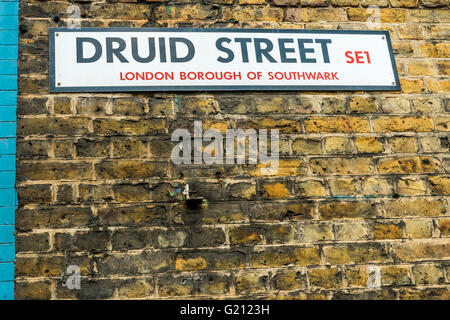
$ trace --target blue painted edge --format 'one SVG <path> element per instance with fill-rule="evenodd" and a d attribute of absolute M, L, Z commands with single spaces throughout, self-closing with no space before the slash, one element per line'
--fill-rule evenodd
<path fill-rule="evenodd" d="M 9 206 L 0 206 L 0 225 L 14 225 L 15 221 L 15 213 L 16 205 L 11 205 Z M 1 253 L 1 249 L 0 252 L 0 262 L 2 257 Z M 0 245 L 1 247 L 1 243 Z"/>
<path fill-rule="evenodd" d="M 19 5 L 18 0 L 0 0 L 0 300 L 14 300 L 14 271 L 15 249 L 15 211 L 17 207 L 17 192 L 15 188 L 16 121 L 17 93 L 17 71 L 18 45 L 18 19 Z"/>

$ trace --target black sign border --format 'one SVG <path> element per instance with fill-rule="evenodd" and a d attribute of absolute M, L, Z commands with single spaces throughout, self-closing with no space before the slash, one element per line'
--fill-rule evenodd
<path fill-rule="evenodd" d="M 219 28 L 201 29 L 203 28 L 83 28 L 79 29 L 65 28 L 50 28 L 49 33 L 49 62 L 50 66 L 49 83 L 50 92 L 138 92 L 157 91 L 162 92 L 185 91 L 401 91 L 399 78 L 393 52 L 389 31 L 381 30 L 324 30 L 302 29 L 251 29 Z M 388 48 L 395 80 L 395 84 L 388 86 L 313 86 L 315 85 L 293 86 L 262 85 L 250 86 L 207 86 L 203 85 L 189 86 L 127 86 L 63 87 L 57 87 L 55 83 L 55 34 L 59 32 L 131 32 L 231 32 L 254 33 L 299 33 L 307 34 L 311 33 L 326 34 L 377 34 L 385 37 Z"/>

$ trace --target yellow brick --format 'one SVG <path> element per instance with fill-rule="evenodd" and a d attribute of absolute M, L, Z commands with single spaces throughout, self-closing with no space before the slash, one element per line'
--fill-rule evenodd
<path fill-rule="evenodd" d="M 326 137 L 325 140 L 324 147 L 326 152 L 329 153 L 352 153 L 354 150 L 353 144 L 350 138 L 342 137 Z"/>
<path fill-rule="evenodd" d="M 378 104 L 376 99 L 372 97 L 354 97 L 350 99 L 349 106 L 351 112 L 354 113 L 372 113 L 376 112 L 378 108 Z"/>
<path fill-rule="evenodd" d="M 440 162 L 436 159 L 431 157 L 401 157 L 380 159 L 378 164 L 378 168 L 379 172 L 383 174 L 388 173 L 420 173 L 435 172 L 439 171 L 440 166 Z"/>
<path fill-rule="evenodd" d="M 342 117 L 309 117 L 304 121 L 305 129 L 308 132 L 314 133 L 329 132 L 340 132 L 344 133 L 357 132 L 359 133 L 370 132 L 369 122 L 366 118 L 360 117 Z"/>
<path fill-rule="evenodd" d="M 450 177 L 448 176 L 432 176 L 434 177 L 429 177 L 429 180 L 431 184 L 431 190 L 433 194 L 442 195 L 450 195 Z"/>
<path fill-rule="evenodd" d="M 414 179 L 402 178 L 398 180 L 397 187 L 397 192 L 401 195 L 422 195 L 426 194 L 426 185 L 424 181 L 419 179 Z"/>
<path fill-rule="evenodd" d="M 421 93 L 425 90 L 425 86 L 422 79 L 409 79 L 401 78 L 400 81 L 401 88 L 403 93 Z"/>
<path fill-rule="evenodd" d="M 407 24 L 403 25 L 399 25 L 397 29 L 400 39 L 416 40 L 420 40 L 424 39 L 424 29 L 421 25 L 413 24 Z"/>
<path fill-rule="evenodd" d="M 409 153 L 416 152 L 417 150 L 417 142 L 415 137 L 394 137 L 390 139 L 391 144 L 391 148 L 393 152 L 404 153 Z"/>
<path fill-rule="evenodd" d="M 395 223 L 378 223 L 374 225 L 373 230 L 373 237 L 378 240 L 383 239 L 401 239 L 403 236 L 403 232 L 401 224 Z"/>
<path fill-rule="evenodd" d="M 440 60 L 442 61 L 437 61 L 436 66 L 437 64 L 437 69 L 438 75 L 443 75 L 450 76 L 450 61 L 448 60 Z"/>
<path fill-rule="evenodd" d="M 412 284 L 409 267 L 403 266 L 384 266 L 380 268 L 381 270 L 381 286 L 389 286 L 396 285 L 394 286 Z"/>
<path fill-rule="evenodd" d="M 440 117 L 436 117 L 436 126 L 437 130 L 446 132 L 450 131 L 450 116 L 438 116 Z"/>
<path fill-rule="evenodd" d="M 234 7 L 223 7 L 222 14 L 222 20 L 248 21 L 282 21 L 284 16 L 282 8 L 271 7 L 267 6 L 236 6 Z"/>
<path fill-rule="evenodd" d="M 450 56 L 450 42 L 446 43 L 435 43 L 437 44 L 429 43 L 424 43 L 420 44 L 417 46 L 418 52 L 418 56 L 437 58 L 449 58 Z"/>
<path fill-rule="evenodd" d="M 289 197 L 290 195 L 289 191 L 284 183 L 273 183 L 272 184 L 268 184 L 263 187 L 263 189 L 265 197 L 272 199 L 275 198 L 282 198 Z"/>
<path fill-rule="evenodd" d="M 355 139 L 355 143 L 357 151 L 361 153 L 380 153 L 384 151 L 384 148 L 383 143 L 381 139 L 376 137 L 358 137 Z"/>
<path fill-rule="evenodd" d="M 382 195 L 388 195 L 392 193 L 392 184 L 390 180 L 371 177 L 367 178 L 362 181 L 362 189 L 363 195 L 371 195 L 375 196 Z"/>
<path fill-rule="evenodd" d="M 175 262 L 175 268 L 180 271 L 189 271 L 202 270 L 206 268 L 207 267 L 207 263 L 205 259 L 203 257 L 191 258 L 184 259 L 183 257 L 177 257 L 176 261 Z"/>
<path fill-rule="evenodd" d="M 392 7 L 412 8 L 417 8 L 418 6 L 418 0 L 389 0 Z"/>
<path fill-rule="evenodd" d="M 421 220 L 413 219 L 415 220 L 408 219 L 404 220 L 405 224 L 406 237 L 409 238 L 430 238 L 432 235 L 432 221 L 430 220 Z"/>
<path fill-rule="evenodd" d="M 331 22 L 345 22 L 347 19 L 346 10 L 339 8 L 288 8 L 286 12 L 286 21 L 313 22 L 322 21 Z"/>
<path fill-rule="evenodd" d="M 417 76 L 424 75 L 433 75 L 434 73 L 433 61 L 412 61 L 408 63 L 408 71 L 409 75 L 419 75 Z"/>
<path fill-rule="evenodd" d="M 397 117 L 394 116 L 390 117 L 380 117 L 374 120 L 374 130 L 377 132 L 405 132 L 409 131 L 416 132 L 422 132 L 433 131 L 434 127 L 433 121 L 431 117 L 422 116 L 420 117 Z"/>
<path fill-rule="evenodd" d="M 311 180 L 307 181 L 304 181 L 296 183 L 296 189 L 298 193 L 297 194 L 298 196 L 307 197 L 322 197 L 327 195 L 326 191 L 323 185 L 324 184 L 319 181 Z"/>
<path fill-rule="evenodd" d="M 334 179 L 329 181 L 328 183 L 330 187 L 331 192 L 333 196 L 354 195 L 356 190 L 356 181 L 352 179 L 351 179 L 337 178 L 339 179 Z"/>
<path fill-rule="evenodd" d="M 436 93 L 450 93 L 450 80 L 446 80 L 444 79 L 440 80 L 436 79 L 425 79 L 426 85 L 431 92 Z"/>
<path fill-rule="evenodd" d="M 403 9 L 382 9 L 380 10 L 381 14 L 381 22 L 392 23 L 398 23 L 407 22 L 408 20 L 408 15 L 407 10 Z"/>

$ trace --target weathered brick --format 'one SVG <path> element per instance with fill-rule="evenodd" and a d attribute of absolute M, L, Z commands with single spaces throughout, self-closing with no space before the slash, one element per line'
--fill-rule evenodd
<path fill-rule="evenodd" d="M 89 131 L 89 119 L 82 117 L 73 117 L 67 118 L 56 117 L 54 118 L 19 118 L 17 126 L 19 136 L 46 135 L 51 135 L 70 136 L 87 134 Z"/>
<path fill-rule="evenodd" d="M 421 264 L 417 265 L 413 265 L 412 269 L 415 279 L 415 283 L 421 285 L 440 284 L 444 283 L 444 279 L 443 270 L 439 265 L 427 264 Z"/>
<path fill-rule="evenodd" d="M 384 267 L 381 267 L 381 286 L 393 286 L 408 285 L 412 283 L 412 280 L 410 274 L 409 267 L 401 266 L 388 266 Z"/>
<path fill-rule="evenodd" d="M 433 121 L 431 117 L 421 116 L 423 117 L 381 117 L 374 119 L 374 130 L 377 132 L 404 132 L 408 131 L 415 132 L 422 132 L 433 131 L 434 127 Z"/>
<path fill-rule="evenodd" d="M 397 182 L 397 190 L 398 194 L 403 195 L 423 195 L 427 193 L 425 182 L 422 180 L 416 179 L 400 178 Z"/>
<path fill-rule="evenodd" d="M 367 119 L 360 117 L 334 117 L 330 118 L 326 117 L 310 117 L 305 119 L 304 123 L 306 132 L 311 133 L 322 133 L 333 132 L 346 133 L 357 132 L 359 133 L 370 132 L 369 123 Z"/>
<path fill-rule="evenodd" d="M 309 278 L 312 287 L 329 289 L 333 289 L 339 288 L 340 284 L 340 278 L 341 278 L 339 270 L 336 268 L 328 268 L 324 269 L 312 269 L 308 270 Z"/>
<path fill-rule="evenodd" d="M 295 155 L 296 154 L 320 154 L 322 153 L 321 148 L 321 144 L 320 140 L 306 139 L 297 139 L 293 142 L 292 149 Z"/>
<path fill-rule="evenodd" d="M 268 281 L 269 277 L 267 274 L 259 272 L 239 272 L 235 277 L 235 284 L 236 292 L 240 294 L 245 293 L 266 291 L 268 286 Z"/>
<path fill-rule="evenodd" d="M 378 108 L 378 101 L 376 98 L 372 97 L 352 97 L 349 102 L 349 106 L 350 112 L 355 113 L 373 113 L 377 112 Z"/>
<path fill-rule="evenodd" d="M 333 235 L 333 230 L 332 225 L 321 223 L 323 224 L 307 224 L 303 225 L 299 228 L 301 233 L 300 237 L 301 241 L 308 242 L 314 242 L 324 240 L 333 240 L 334 236 Z"/>
<path fill-rule="evenodd" d="M 318 249 L 314 247 L 303 247 L 285 246 L 283 247 L 270 247 L 266 248 L 262 251 L 255 251 L 252 255 L 251 259 L 253 267 L 273 267 L 292 264 L 294 265 L 301 266 L 319 264 L 320 259 Z"/>
<path fill-rule="evenodd" d="M 77 161 L 78 162 L 51 162 L 47 161 L 47 162 L 20 163 L 17 168 L 17 175 L 20 180 L 66 180 L 89 179 L 91 178 L 91 172 L 92 172 L 90 163 Z"/>
<path fill-rule="evenodd" d="M 335 22 L 346 21 L 346 14 L 344 9 L 324 8 L 300 8 L 302 9 L 294 8 L 288 8 L 286 11 L 286 20 L 294 22 L 298 21 L 301 22 L 316 22 L 320 21 Z"/>
<path fill-rule="evenodd" d="M 372 232 L 373 236 L 376 240 L 389 239 L 401 239 L 403 236 L 403 223 L 393 223 L 386 222 L 382 223 L 377 223 L 373 225 L 373 229 Z"/>
<path fill-rule="evenodd" d="M 307 285 L 306 277 L 306 273 L 299 270 L 286 270 L 280 269 L 282 270 L 277 270 L 277 272 L 273 275 L 272 280 L 273 286 L 275 290 L 289 290 L 306 289 Z"/>
<path fill-rule="evenodd" d="M 442 236 L 449 236 L 450 234 L 450 219 L 440 219 L 438 223 L 438 228 Z"/>
<path fill-rule="evenodd" d="M 421 173 L 438 172 L 440 167 L 440 163 L 437 159 L 430 157 L 397 157 L 395 158 L 382 158 L 378 163 L 378 169 L 380 173 Z"/>
<path fill-rule="evenodd" d="M 326 261 L 332 264 L 349 264 L 353 263 L 382 262 L 388 259 L 386 251 L 384 247 L 381 243 L 357 243 L 353 244 L 349 244 L 332 246 L 324 246 L 324 250 Z"/>
<path fill-rule="evenodd" d="M 160 225 L 167 222 L 167 218 L 166 207 L 159 205 L 139 205 L 126 207 L 121 206 L 113 207 L 115 206 L 99 208 L 98 213 L 98 218 L 99 224 L 107 226 L 124 225 L 132 225 L 136 226 L 151 225 Z"/>
<path fill-rule="evenodd" d="M 372 172 L 372 160 L 369 158 L 358 157 L 360 158 L 315 158 L 310 160 L 310 164 L 313 174 L 323 175 L 330 174 L 366 174 Z"/>
<path fill-rule="evenodd" d="M 22 159 L 47 159 L 49 154 L 51 145 L 49 141 L 39 140 L 23 140 L 21 141 L 17 141 L 16 150 L 16 154 L 17 158 Z"/>
<path fill-rule="evenodd" d="M 194 282 L 192 276 L 186 275 L 163 275 L 158 278 L 159 295 L 164 297 L 169 296 L 167 297 L 182 296 L 191 296 L 194 292 Z"/>
<path fill-rule="evenodd" d="M 405 229 L 406 237 L 409 238 L 429 238 L 432 236 L 433 228 L 432 221 L 428 220 L 411 220 L 409 219 L 404 221 L 405 225 Z"/>
<path fill-rule="evenodd" d="M 140 279 L 133 279 L 119 280 L 117 284 L 118 290 L 118 294 L 119 298 L 127 298 L 129 299 L 144 298 L 152 295 L 154 291 L 155 287 L 153 278 L 144 278 Z"/>
<path fill-rule="evenodd" d="M 407 262 L 412 261 L 416 261 L 430 259 L 444 259 L 449 257 L 450 253 L 450 243 L 449 239 L 436 239 L 432 240 L 412 240 L 405 242 L 392 243 L 392 250 L 394 258 L 399 261 L 403 261 Z"/>
<path fill-rule="evenodd" d="M 132 178 L 138 178 L 161 177 L 167 176 L 167 171 L 165 163 L 161 163 L 137 160 L 106 160 L 95 165 L 95 169 L 97 178 L 102 179 L 109 179 Z"/>
<path fill-rule="evenodd" d="M 384 150 L 384 143 L 383 139 L 375 137 L 357 137 L 355 140 L 355 146 L 358 152 L 363 153 L 382 153 Z"/>
<path fill-rule="evenodd" d="M 393 137 L 390 139 L 391 147 L 391 148 L 393 152 L 404 153 L 411 153 L 416 152 L 418 148 L 417 146 L 417 142 L 415 137 Z"/>
<path fill-rule="evenodd" d="M 50 249 L 49 234 L 47 233 L 35 233 L 31 234 L 16 234 L 16 252 L 27 252 L 29 251 L 36 252 L 48 251 Z"/>
<path fill-rule="evenodd" d="M 350 202 L 332 202 L 324 203 L 319 205 L 319 210 L 321 218 L 325 220 L 347 218 L 371 218 L 376 217 L 379 213 L 377 208 L 375 204 L 367 202 L 360 202 L 352 201 Z"/>
<path fill-rule="evenodd" d="M 141 249 L 147 246 L 152 246 L 152 236 L 150 231 L 144 230 L 133 230 L 119 230 L 113 233 L 111 237 L 112 250 L 128 250 Z"/>
<path fill-rule="evenodd" d="M 267 244 L 291 243 L 296 242 L 298 238 L 298 234 L 295 227 L 290 224 L 282 224 L 276 225 L 272 224 L 265 227 L 264 234 L 265 239 Z"/>
<path fill-rule="evenodd" d="M 303 202 L 290 202 L 286 203 L 278 202 L 274 202 L 256 203 L 250 206 L 249 210 L 251 214 L 251 219 L 255 221 L 271 221 L 292 220 L 296 221 L 299 220 L 312 219 L 314 212 L 314 207 L 312 202 L 301 201 Z"/>
<path fill-rule="evenodd" d="M 29 204 L 33 203 L 42 204 L 49 204 L 52 200 L 52 192 L 51 185 L 27 185 L 23 186 L 17 186 L 17 195 L 19 200 L 21 204 Z"/>
<path fill-rule="evenodd" d="M 156 119 L 140 120 L 136 121 L 132 120 L 101 119 L 100 119 L 96 119 L 94 122 L 94 132 L 99 135 L 113 136 L 130 135 L 142 136 L 160 133 L 164 132 L 166 124 L 165 120 L 161 119 Z"/>
<path fill-rule="evenodd" d="M 285 198 L 289 197 L 290 196 L 290 192 L 288 187 L 287 187 L 285 183 L 277 182 L 273 183 L 265 183 L 263 187 L 262 188 L 263 196 L 270 199 Z"/>
<path fill-rule="evenodd" d="M 61 206 L 51 206 L 49 207 L 41 207 L 38 209 L 21 209 L 16 211 L 16 227 L 18 230 L 27 231 L 34 229 L 45 228 L 57 228 L 80 227 L 84 227 L 91 223 L 92 215 L 90 208 Z"/>
<path fill-rule="evenodd" d="M 351 153 L 354 151 L 354 147 L 351 139 L 346 137 L 326 137 L 325 140 L 324 144 L 324 148 L 327 153 L 335 154 L 340 153 Z"/>
<path fill-rule="evenodd" d="M 369 235 L 369 228 L 365 222 L 361 222 L 355 221 L 353 222 L 345 222 L 335 225 L 335 236 L 337 240 L 352 241 L 368 239 Z"/>
<path fill-rule="evenodd" d="M 414 199 L 410 200 L 406 199 L 400 199 L 398 200 L 391 200 L 385 202 L 385 208 L 387 217 L 415 216 L 440 216 L 444 215 L 447 209 L 446 203 L 440 200 L 436 200 Z"/>
<path fill-rule="evenodd" d="M 51 285 L 50 281 L 38 281 L 32 282 L 20 281 L 16 281 L 14 287 L 14 298 L 18 300 L 49 300 L 51 297 Z"/>
<path fill-rule="evenodd" d="M 77 141 L 75 145 L 76 149 L 76 153 L 78 157 L 105 157 L 109 156 L 110 151 L 109 150 L 109 141 L 101 139 L 90 139 L 82 138 Z"/>
<path fill-rule="evenodd" d="M 244 245 L 257 244 L 263 241 L 261 235 L 262 231 L 258 227 L 252 226 L 237 226 L 230 228 L 230 243 L 233 245 Z"/>

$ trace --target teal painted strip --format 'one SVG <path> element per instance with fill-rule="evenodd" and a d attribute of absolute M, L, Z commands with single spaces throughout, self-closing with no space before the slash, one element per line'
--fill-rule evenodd
<path fill-rule="evenodd" d="M 0 263 L 0 281 L 13 281 L 14 279 L 14 263 L 10 262 L 11 263 Z"/>
<path fill-rule="evenodd" d="M 18 33 L 18 21 L 19 5 L 18 0 L 0 0 L 0 300 L 7 299 L 14 299 L 14 277 L 15 239 L 14 235 L 15 227 L 15 213 L 18 203 L 17 192 L 15 188 L 15 172 L 16 134 L 17 86 Z"/>
<path fill-rule="evenodd" d="M 15 257 L 15 244 L 13 243 L 9 243 L 11 244 L 0 244 L 0 262 L 13 262 Z"/>
<path fill-rule="evenodd" d="M 13 225 L 15 221 L 15 211 L 16 207 L 14 206 L 9 206 L 5 207 L 0 207 L 0 225 L 4 225 L 9 224 Z M 0 262 L 1 260 L 1 250 L 0 252 Z"/>
<path fill-rule="evenodd" d="M 18 27 L 17 22 L 16 22 L 11 19 L 0 19 L 0 30 L 18 30 Z M 3 16 L 2 18 L 4 18 Z"/>
<path fill-rule="evenodd" d="M 17 101 L 17 92 L 15 91 L 0 91 L 0 106 L 9 106 L 16 105 Z M 1 52 L 1 47 L 0 50 Z"/>
<path fill-rule="evenodd" d="M 1 117 L 2 121 L 6 121 L 15 122 L 16 120 L 16 112 L 17 110 L 15 106 L 0 106 L 0 119 Z"/>
<path fill-rule="evenodd" d="M 17 90 L 17 75 L 0 75 L 0 90 Z"/>
<path fill-rule="evenodd" d="M 18 3 L 12 2 L 3 2 L 5 3 L 0 3 L 0 16 L 17 16 L 18 14 Z"/>
<path fill-rule="evenodd" d="M 3 59 L 16 59 L 17 61 L 18 55 L 18 46 L 16 45 L 1 45 L 0 43 L 0 57 Z"/>
<path fill-rule="evenodd" d="M 3 75 L 16 75 L 17 73 L 17 61 L 15 60 L 0 60 L 0 74 Z M 0 23 L 0 29 L 1 27 L 1 21 Z"/>
<path fill-rule="evenodd" d="M 10 30 L 6 31 L 2 30 L 4 31 L 0 31 L 0 44 L 7 45 L 17 45 L 18 43 L 18 30 Z"/>
<path fill-rule="evenodd" d="M 14 232 L 15 226 L 11 225 L 0 225 L 0 243 L 14 243 L 15 239 L 14 236 Z"/>
<path fill-rule="evenodd" d="M 13 171 L 5 171 L 1 172 L 0 170 L 0 189 L 10 188 L 14 188 L 15 184 L 15 172 Z"/>
<path fill-rule="evenodd" d="M 0 155 L 11 154 L 15 154 L 16 152 L 16 139 L 14 138 L 0 138 Z"/>
<path fill-rule="evenodd" d="M 8 137 L 15 138 L 16 136 L 16 122 L 0 122 L 0 137 L 4 138 Z"/>
<path fill-rule="evenodd" d="M 1 189 L 0 196 L 0 206 L 12 206 L 16 205 L 16 196 L 15 189 L 11 188 L 13 189 Z M 0 232 L 0 237 L 1 235 L 1 230 Z"/>
<path fill-rule="evenodd" d="M 14 281 L 10 281 L 8 282 L 0 282 L 0 300 L 14 300 Z"/>
<path fill-rule="evenodd" d="M 15 171 L 15 155 L 0 155 L 0 172 L 5 171 Z"/>
<path fill-rule="evenodd" d="M 16 121 L 16 110 L 17 112 L 16 106 L 0 106 L 0 118 L 3 120 L 1 121 L 14 122 Z"/>

